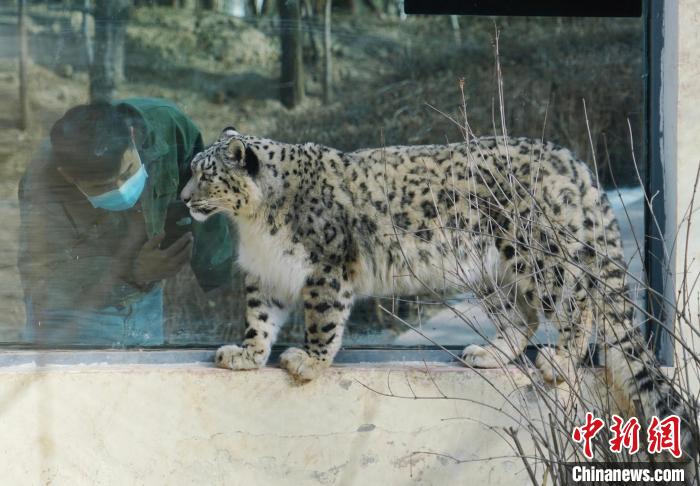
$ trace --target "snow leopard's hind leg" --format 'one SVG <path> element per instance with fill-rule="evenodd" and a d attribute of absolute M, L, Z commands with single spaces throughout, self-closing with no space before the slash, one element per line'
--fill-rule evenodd
<path fill-rule="evenodd" d="M 544 380 L 551 383 L 556 383 L 566 380 L 572 380 L 575 369 L 586 359 L 594 325 L 594 314 L 592 309 L 588 308 L 567 314 L 563 321 L 554 323 L 559 331 L 557 346 L 543 345 L 538 348 L 538 353 L 534 364 L 540 371 Z"/>
<path fill-rule="evenodd" d="M 517 285 L 511 284 L 486 292 L 476 292 L 482 306 L 497 328 L 497 335 L 488 344 L 480 345 L 473 344 L 466 347 L 462 353 L 462 359 L 467 365 L 482 368 L 498 368 L 504 366 L 521 355 L 539 323 L 538 315 L 534 307 L 527 303 L 524 293 Z"/>
<path fill-rule="evenodd" d="M 469 365 L 488 368 L 501 367 L 521 355 L 540 322 L 539 313 L 543 312 L 555 325 L 559 332 L 557 347 L 543 347 L 540 351 L 536 364 L 547 381 L 557 381 L 578 365 L 588 348 L 592 318 L 589 311 L 583 312 L 590 297 L 590 279 L 584 273 L 578 260 L 580 255 L 563 258 L 562 253 L 568 254 L 569 246 L 561 250 L 546 252 L 533 244 L 498 243 L 501 260 L 497 284 L 486 285 L 485 290 L 476 292 L 481 298 L 482 304 L 497 328 L 497 336 L 486 345 L 470 345 L 463 352 L 463 360 Z M 510 241 L 529 240 L 517 233 Z M 554 248 L 551 243 L 548 248 Z"/>
<path fill-rule="evenodd" d="M 289 312 L 287 305 L 267 295 L 262 288 L 258 278 L 248 275 L 245 280 L 246 304 L 245 335 L 241 346 L 235 345 L 226 345 L 221 347 L 216 351 L 215 362 L 217 366 L 228 369 L 239 370 L 255 369 L 265 365 L 270 355 L 272 345 L 275 341 L 279 330 L 286 320 Z"/>
<path fill-rule="evenodd" d="M 565 248 L 551 255 L 547 265 L 538 269 L 535 278 L 537 285 L 537 292 L 544 315 L 554 326 L 558 332 L 556 347 L 545 343 L 539 349 L 535 363 L 546 382 L 554 383 L 573 378 L 573 372 L 587 356 L 594 325 L 594 304 L 592 295 L 593 277 L 581 262 L 581 255 L 575 251 L 570 253 L 569 249 Z M 558 242 L 563 242 L 563 236 Z M 548 245 L 553 248 L 552 243 Z"/>
<path fill-rule="evenodd" d="M 281 355 L 280 365 L 288 371 L 295 380 L 302 382 L 309 381 L 319 376 L 322 371 L 330 366 L 341 345 L 344 328 L 351 310 L 354 294 L 350 283 L 344 278 L 341 270 L 330 266 L 326 266 L 308 278 L 302 292 L 305 311 L 305 343 L 303 348 L 289 348 Z"/>

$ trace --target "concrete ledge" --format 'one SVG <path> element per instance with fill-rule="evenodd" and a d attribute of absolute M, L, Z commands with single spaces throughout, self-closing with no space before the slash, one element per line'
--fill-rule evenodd
<path fill-rule="evenodd" d="M 466 368 L 436 363 L 386 363 L 382 365 L 342 365 L 333 368 L 320 379 L 304 386 L 294 385 L 283 371 L 272 367 L 252 372 L 231 372 L 203 364 L 75 365 L 53 366 L 6 366 L 0 369 L 0 412 L 2 484 L 132 484 L 323 485 L 426 484 L 469 483 L 521 485 L 530 484 L 521 462 L 498 433 L 499 427 L 516 424 L 511 417 L 528 408 L 527 377 L 515 370 L 486 372 L 487 380 Z"/>

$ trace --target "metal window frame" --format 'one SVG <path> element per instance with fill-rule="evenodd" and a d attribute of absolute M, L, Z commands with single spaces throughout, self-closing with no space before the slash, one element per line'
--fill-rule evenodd
<path fill-rule="evenodd" d="M 643 11 L 642 0 L 587 0 L 583 2 L 577 2 L 562 0 L 430 0 L 404 0 L 404 10 L 406 14 L 433 15 L 463 15 L 496 16 L 561 17 L 638 17 L 642 15 Z"/>
<path fill-rule="evenodd" d="M 668 203 L 665 185 L 663 135 L 663 99 L 662 94 L 663 72 L 664 24 L 665 0 L 644 0 L 643 5 L 646 31 L 645 40 L 646 74 L 645 107 L 645 122 L 647 177 L 645 191 L 651 199 L 651 207 L 645 207 L 645 246 L 644 265 L 649 287 L 652 291 L 647 293 L 647 311 L 652 318 L 646 329 L 646 336 L 663 365 L 673 365 L 673 346 L 669 330 L 673 328 L 673 316 L 664 300 L 665 296 L 672 295 L 673 280 L 669 278 L 670 257 L 666 252 L 664 243 L 669 215 L 673 213 L 666 207 Z"/>
<path fill-rule="evenodd" d="M 119 349 L 64 348 L 66 349 L 27 349 L 3 350 L 0 354 L 0 371 L 5 368 L 39 369 L 45 367 L 84 365 L 159 365 L 200 364 L 214 366 L 215 348 L 155 348 L 123 350 Z M 348 365 L 355 364 L 402 363 L 432 363 L 453 364 L 458 361 L 452 356 L 460 356 L 463 346 L 450 345 L 445 347 L 429 346 L 417 346 L 396 348 L 372 347 L 345 348 L 340 350 L 334 360 L 334 364 Z M 282 346 L 274 346 L 267 366 L 278 366 L 279 357 L 286 348 Z M 534 362 L 537 352 L 536 348 L 529 346 L 525 354 L 527 360 Z M 521 358 L 521 364 L 529 362 Z"/>

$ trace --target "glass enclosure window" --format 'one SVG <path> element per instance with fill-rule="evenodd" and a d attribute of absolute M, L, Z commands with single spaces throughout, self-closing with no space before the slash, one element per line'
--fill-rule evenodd
<path fill-rule="evenodd" d="M 463 141 L 465 120 L 475 136 L 501 135 L 503 122 L 509 134 L 548 140 L 569 148 L 592 166 L 595 151 L 597 176 L 608 194 L 623 229 L 624 249 L 633 274 L 641 278 L 644 234 L 643 188 L 646 179 L 644 118 L 644 22 L 642 18 L 593 18 L 406 16 L 395 1 L 348 0 L 331 3 L 330 44 L 326 50 L 323 2 L 301 2 L 298 20 L 271 0 L 13 1 L 0 8 L 0 99 L 6 108 L 0 116 L 0 207 L 3 223 L 0 259 L 0 343 L 47 347 L 76 346 L 103 347 L 215 345 L 241 341 L 245 309 L 243 274 L 235 265 L 236 226 L 221 217 L 205 226 L 193 223 L 177 197 L 188 176 L 189 159 L 232 124 L 239 132 L 295 143 L 316 142 L 343 150 L 394 145 L 434 144 Z M 355 303 L 343 345 L 400 346 L 430 344 L 400 321 L 416 326 L 441 345 L 463 345 L 483 339 L 437 299 L 413 295 L 388 298 L 369 295 Z M 301 76 L 284 82 L 282 43 L 298 24 L 302 55 Z M 99 122 L 75 124 L 68 110 L 102 97 L 112 100 Z M 451 295 L 449 303 L 481 324 L 486 337 L 495 331 L 470 294 Z M 121 136 L 81 153 L 71 141 L 103 130 Z M 277 342 L 303 342 L 303 312 L 296 311 Z M 168 246 L 171 252 L 137 276 L 134 265 Z M 107 161 L 100 171 L 82 172 L 83 161 Z M 496 34 L 502 78 L 502 109 L 495 58 Z M 23 41 L 26 45 L 25 74 L 21 75 Z M 20 4 L 24 4 L 23 28 L 18 30 Z M 129 120 L 127 132 L 112 117 Z M 27 129 L 22 129 L 23 105 L 27 107 Z M 325 69 L 326 51 L 330 53 L 329 73 Z"/>

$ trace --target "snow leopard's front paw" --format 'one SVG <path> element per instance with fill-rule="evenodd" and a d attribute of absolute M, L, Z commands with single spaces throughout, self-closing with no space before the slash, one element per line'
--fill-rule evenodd
<path fill-rule="evenodd" d="M 501 365 L 496 354 L 495 350 L 484 347 L 474 344 L 473 344 L 466 347 L 463 351 L 461 357 L 465 364 L 472 367 L 483 368 L 497 368 Z M 488 348 L 492 348 L 489 345 Z"/>
<path fill-rule="evenodd" d="M 251 346 L 243 348 L 236 345 L 228 345 L 220 347 L 216 352 L 215 359 L 216 366 L 223 368 L 235 370 L 244 370 L 257 369 L 264 365 L 267 360 L 268 354 Z"/>
<path fill-rule="evenodd" d="M 509 353 L 505 353 L 502 348 L 492 345 L 479 345 L 473 344 L 468 346 L 463 350 L 461 358 L 467 366 L 478 368 L 502 368 L 508 364 L 514 357 Z"/>
<path fill-rule="evenodd" d="M 280 366 L 288 371 L 295 380 L 301 382 L 305 382 L 310 381 L 318 377 L 324 370 L 330 366 L 330 361 L 320 359 L 309 355 L 306 351 L 298 348 L 289 348 L 280 355 Z"/>

